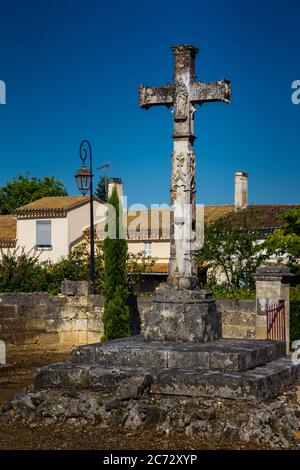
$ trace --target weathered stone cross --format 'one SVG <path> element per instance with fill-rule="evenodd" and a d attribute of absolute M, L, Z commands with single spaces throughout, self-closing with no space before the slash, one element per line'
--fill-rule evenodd
<path fill-rule="evenodd" d="M 213 83 L 207 83 L 195 82 L 195 59 L 198 49 L 191 45 L 179 45 L 173 47 L 175 61 L 174 84 L 161 87 L 154 87 L 140 86 L 139 95 L 140 106 L 146 109 L 152 106 L 165 105 L 169 107 L 174 105 L 174 123 L 172 164 L 171 201 L 172 206 L 170 238 L 171 244 L 168 282 L 174 287 L 180 289 L 194 289 L 197 281 L 197 266 L 195 246 L 196 230 L 195 180 L 194 125 L 194 119 L 195 105 L 207 102 L 221 101 L 229 103 L 231 95 L 230 86 L 230 81 L 226 79 Z"/>

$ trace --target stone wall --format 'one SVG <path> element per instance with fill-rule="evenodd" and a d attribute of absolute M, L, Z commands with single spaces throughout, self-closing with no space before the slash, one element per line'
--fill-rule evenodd
<path fill-rule="evenodd" d="M 218 308 L 222 315 L 222 334 L 224 338 L 256 338 L 256 300 L 232 299 L 222 299 L 217 301 Z"/>
<path fill-rule="evenodd" d="M 6 293 L 0 295 L 0 339 L 4 341 L 7 346 L 24 346 L 33 349 L 44 349 L 67 350 L 79 345 L 99 341 L 103 333 L 102 315 L 103 309 L 103 298 L 98 295 L 86 297 L 60 295 L 51 297 L 46 293 Z"/>
<path fill-rule="evenodd" d="M 0 295 L 0 339 L 4 341 L 7 346 L 23 346 L 31 349 L 64 350 L 69 350 L 76 346 L 84 344 L 98 342 L 103 334 L 102 314 L 103 310 L 103 298 L 99 295 L 67 295 L 49 296 L 45 293 L 5 293 Z M 238 300 L 225 299 L 217 301 L 218 307 L 222 315 L 223 336 L 229 338 L 255 338 L 256 322 L 255 301 L 249 300 Z M 145 313 L 150 310 L 152 302 L 152 296 L 144 296 L 136 297 L 132 296 L 129 300 L 131 315 L 131 324 L 134 334 L 139 334 L 143 329 L 143 321 Z"/>

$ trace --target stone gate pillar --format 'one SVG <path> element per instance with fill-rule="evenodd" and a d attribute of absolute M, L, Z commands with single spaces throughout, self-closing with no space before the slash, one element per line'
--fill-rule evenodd
<path fill-rule="evenodd" d="M 289 341 L 289 329 L 290 307 L 290 270 L 287 266 L 276 264 L 265 264 L 257 268 L 256 273 L 256 310 L 257 314 L 256 319 L 256 339 L 267 339 L 267 311 L 269 306 L 280 300 L 284 300 L 285 308 L 287 348 Z"/>

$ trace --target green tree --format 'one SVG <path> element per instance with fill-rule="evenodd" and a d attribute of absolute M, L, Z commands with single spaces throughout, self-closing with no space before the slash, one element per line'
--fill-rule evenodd
<path fill-rule="evenodd" d="M 35 178 L 31 178 L 27 175 L 20 175 L 8 182 L 0 188 L 0 214 L 4 215 L 13 213 L 18 207 L 32 202 L 46 196 L 66 196 L 67 192 L 62 182 L 53 177 Z"/>
<path fill-rule="evenodd" d="M 123 235 L 122 218 L 122 207 L 115 187 L 108 201 L 109 207 L 114 209 L 112 212 L 109 208 L 106 228 L 107 232 L 107 236 L 103 242 L 104 262 L 104 294 L 105 298 L 103 319 L 104 327 L 104 333 L 103 340 L 125 337 L 130 335 L 128 297 L 129 293 L 128 288 L 128 279 L 126 269 L 127 255 L 128 251 L 127 242 Z"/>
<path fill-rule="evenodd" d="M 108 183 L 109 179 L 106 175 L 102 175 L 99 179 L 99 180 L 96 187 L 95 194 L 99 199 L 105 202 L 107 202 L 108 198 Z"/>
<path fill-rule="evenodd" d="M 253 275 L 258 267 L 269 256 L 258 242 L 259 236 L 259 231 L 252 228 L 253 224 L 249 220 L 244 219 L 242 228 L 234 224 L 230 218 L 223 218 L 205 227 L 205 235 L 204 244 L 198 255 L 199 265 L 200 269 L 210 268 L 210 282 L 215 285 L 219 276 L 225 277 L 224 287 L 228 293 L 232 293 L 238 290 L 243 289 L 250 290 L 254 288 L 254 279 Z"/>
<path fill-rule="evenodd" d="M 279 256 L 287 256 L 288 258 L 289 264 L 295 272 L 299 271 L 300 259 L 300 206 L 289 210 L 279 217 L 283 223 L 282 227 L 276 230 L 266 238 L 265 246 L 269 251 L 274 252 Z"/>

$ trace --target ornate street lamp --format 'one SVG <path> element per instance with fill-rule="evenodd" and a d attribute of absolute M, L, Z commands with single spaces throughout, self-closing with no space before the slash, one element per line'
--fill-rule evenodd
<path fill-rule="evenodd" d="M 80 145 L 79 153 L 82 163 L 82 167 L 76 172 L 75 177 L 78 188 L 81 193 L 85 196 L 89 191 L 90 199 L 90 279 L 92 286 L 92 293 L 95 294 L 95 252 L 94 229 L 94 221 L 93 198 L 93 184 L 92 161 L 92 150 L 89 141 L 83 140 Z M 88 169 L 85 164 L 88 154 L 90 163 Z"/>

